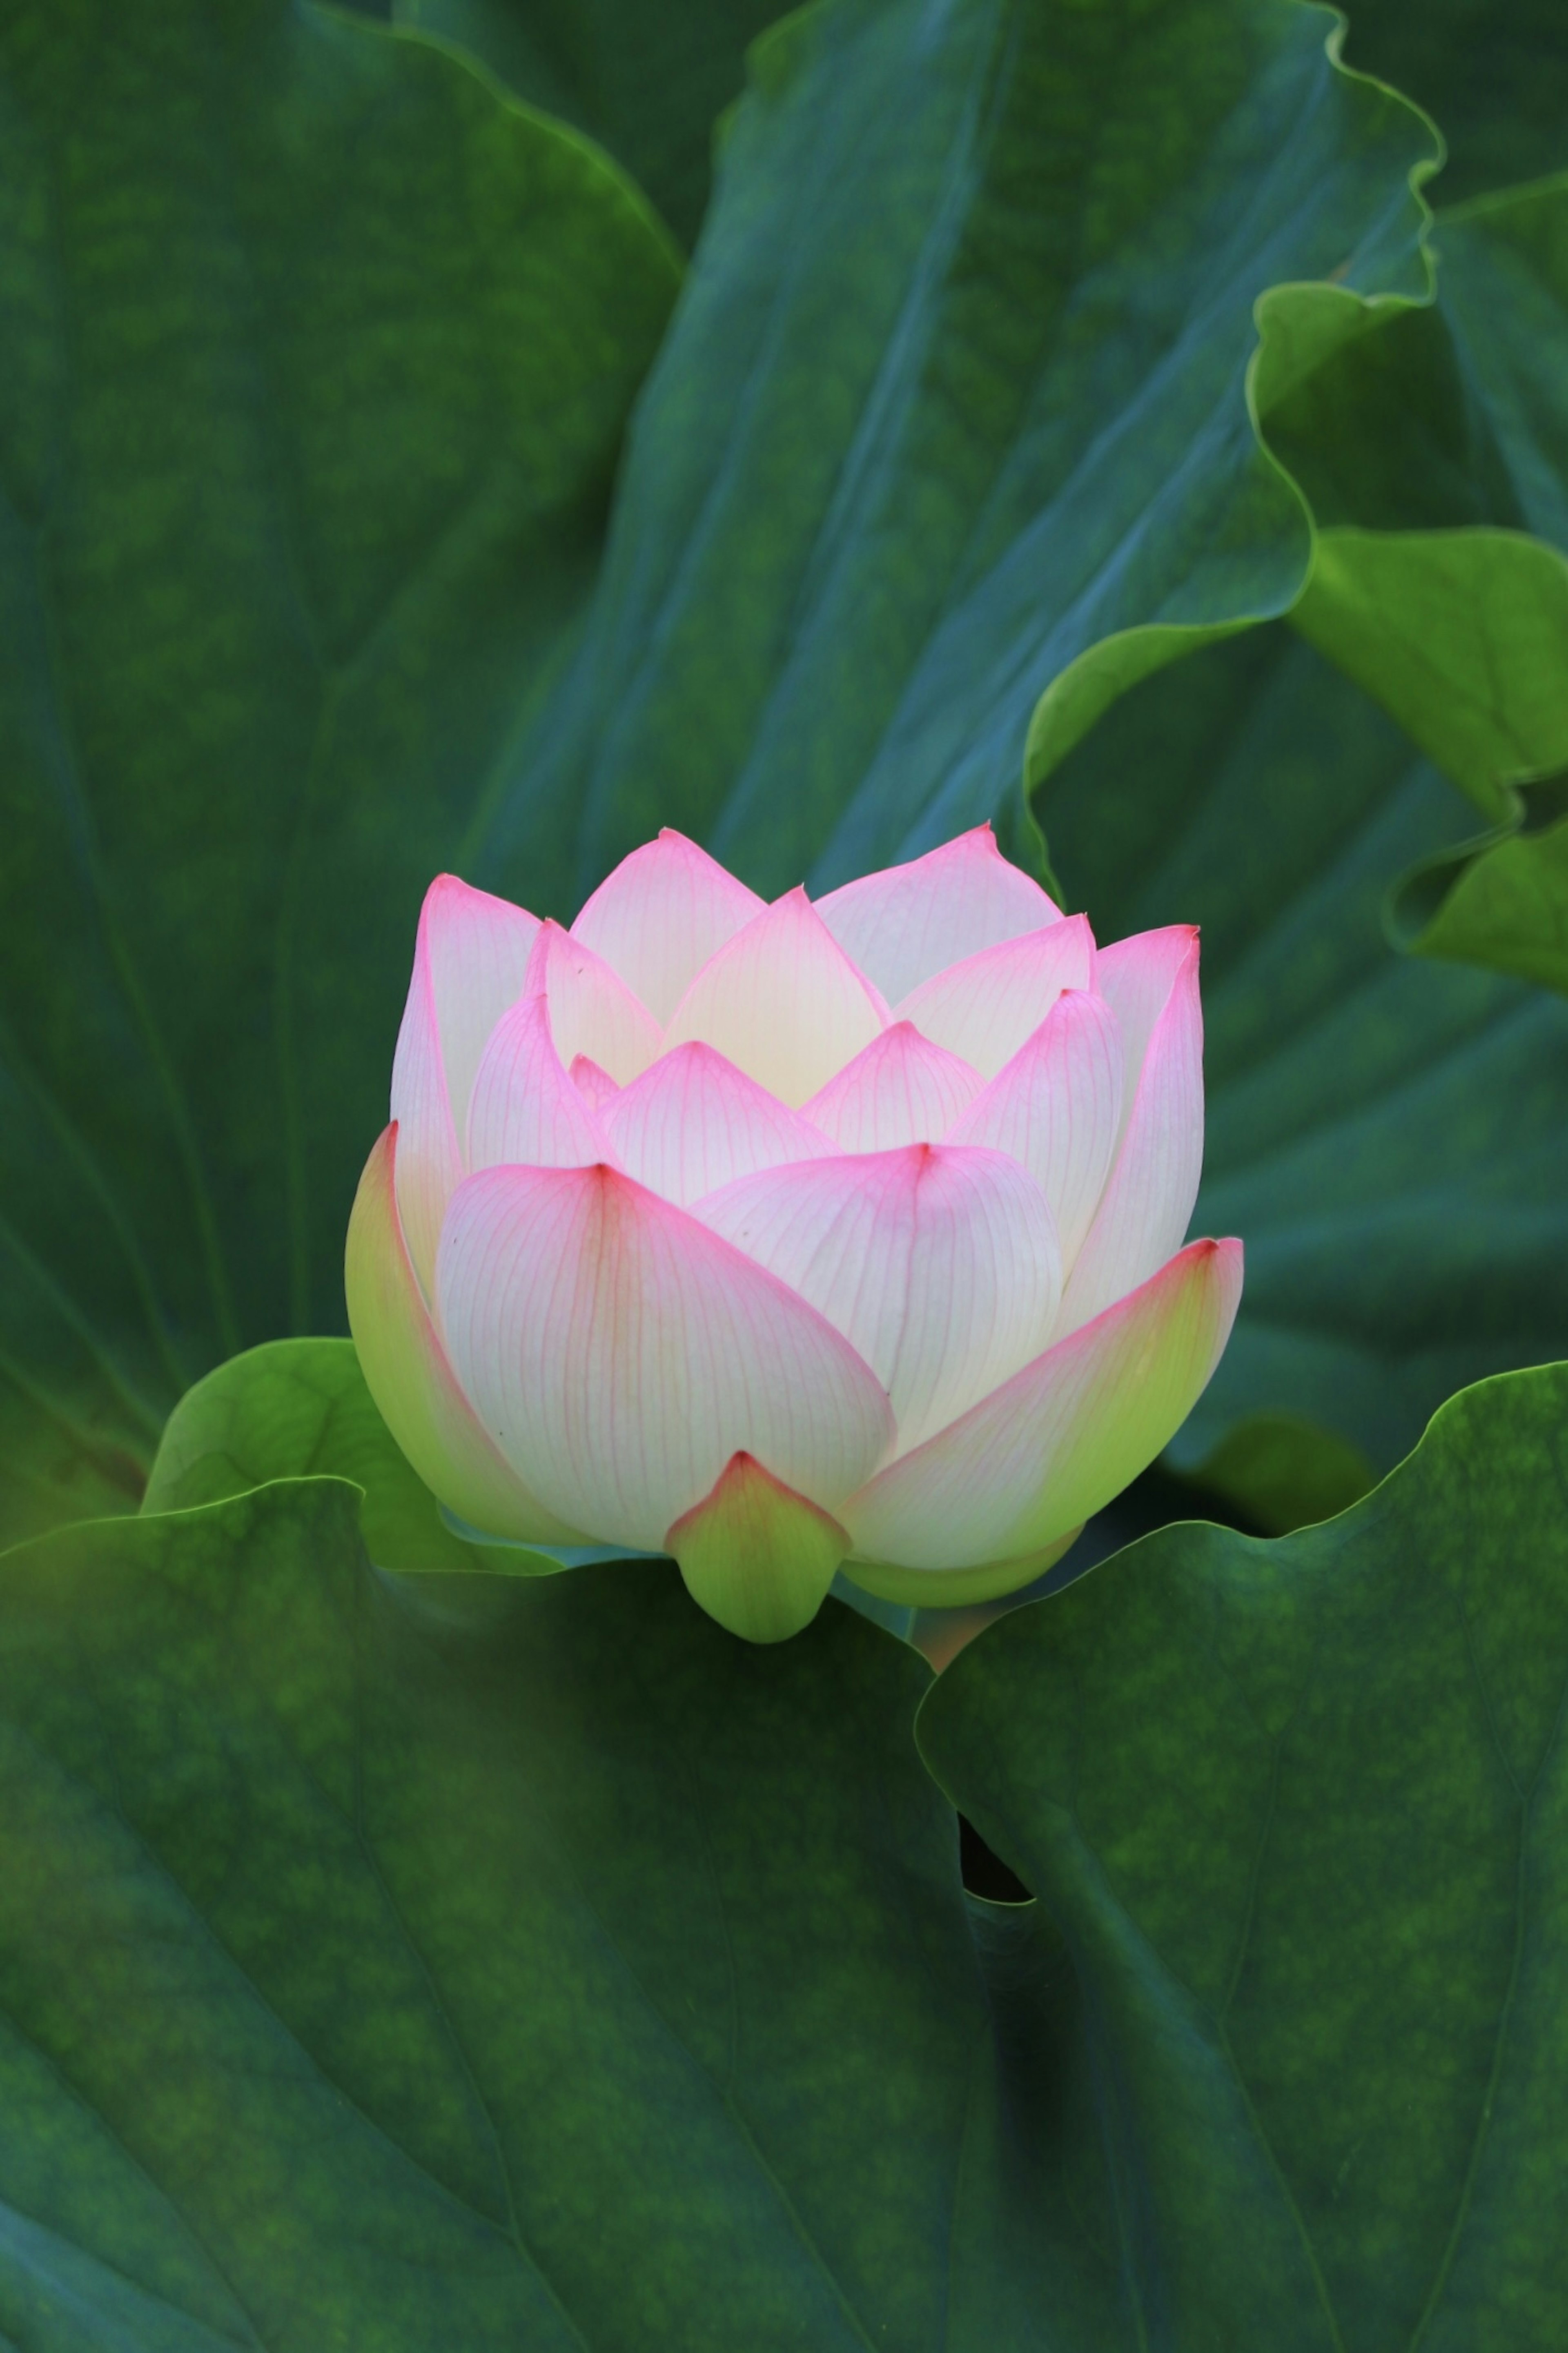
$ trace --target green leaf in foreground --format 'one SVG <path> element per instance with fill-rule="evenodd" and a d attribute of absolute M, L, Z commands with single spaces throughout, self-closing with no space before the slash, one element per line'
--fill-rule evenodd
<path fill-rule="evenodd" d="M 1515 821 L 1485 838 L 1428 860 L 1404 879 L 1390 899 L 1390 926 L 1398 944 L 1414 954 L 1492 966 L 1568 994 L 1568 819 L 1563 778 L 1517 787 Z"/>
<path fill-rule="evenodd" d="M 1121 2198 L 1122 2239 L 1142 2345 L 1266 2347 L 1284 2353 L 1552 2353 L 1568 2338 L 1568 2243 L 1561 2231 L 1562 2119 L 1568 2098 L 1568 1771 L 1563 1728 L 1568 1676 L 1568 1367 L 1489 1381 L 1445 1406 L 1415 1456 L 1345 1518 L 1271 1545 L 1201 1525 L 1161 1530 L 1060 1597 L 1013 1613 L 980 1637 L 932 1690 L 918 1719 L 921 1747 L 944 1787 L 1037 1895 L 1065 1936 L 1086 1994 L 1099 2104 Z"/>
<path fill-rule="evenodd" d="M 1202 926 L 1206 1121 L 1205 1170 L 1192 1230 L 1242 1235 L 1248 1256 L 1238 1325 L 1212 1384 L 1171 1450 L 1176 1464 L 1217 1481 L 1268 1525 L 1351 1500 L 1355 1451 L 1378 1473 L 1405 1454 L 1446 1395 L 1488 1374 L 1568 1354 L 1568 1007 L 1510 979 L 1409 961 L 1390 949 L 1382 915 L 1390 876 L 1474 832 L 1471 808 L 1370 701 L 1282 626 L 1199 653 L 1134 689 L 1051 777 L 1034 802 L 1064 885 L 1105 938 L 1176 920 Z"/>
<path fill-rule="evenodd" d="M 608 148 L 648 194 L 685 247 L 694 244 L 707 201 L 719 118 L 742 89 L 747 44 L 786 10 L 774 0 L 396 0 L 395 21 L 451 41 L 474 54 L 522 99 L 578 126 Z"/>
<path fill-rule="evenodd" d="M 999 2049 L 959 1883 L 956 1826 L 909 1736 L 927 1671 L 914 1651 L 832 1602 L 806 1635 L 767 1651 L 733 1641 L 690 1604 L 673 1567 L 631 1564 L 547 1580 L 386 1581 L 363 1559 L 352 1487 L 316 1480 L 278 1483 L 207 1509 L 65 1529 L 7 1556 L 0 1581 L 0 2332 L 40 2353 L 217 2353 L 235 2346 L 469 2353 L 688 2353 L 1114 2348 L 1115 2281 L 1068 1977 L 1037 1937 L 1019 2051 Z M 1044 2099 L 1087 2164 L 1070 2191 L 1012 2163 L 1012 2102 Z M 996 1997 L 1011 2014 L 1018 1957 L 1003 1937 Z"/>
<path fill-rule="evenodd" d="M 341 1242 L 358 1167 L 379 1124 L 420 892 L 482 823 L 499 749 L 569 645 L 591 575 L 625 416 L 674 295 L 675 262 L 641 199 L 576 136 L 523 113 L 437 47 L 282 0 L 33 5 L 0 16 L 0 300 L 8 356 L 0 438 L 0 1417 L 11 1535 L 64 1510 L 125 1507 L 172 1402 L 205 1367 L 251 1340 L 342 1322 Z"/>
<path fill-rule="evenodd" d="M 1256 298 L 1277 280 L 1330 277 L 1361 293 L 1425 292 L 1424 210 L 1409 184 L 1436 153 L 1430 126 L 1402 100 L 1341 71 L 1325 49 L 1337 20 L 1288 0 L 1170 0 L 1138 9 L 992 0 L 843 0 L 792 16 L 754 48 L 702 243 L 673 326 L 640 405 L 595 607 L 577 658 L 514 761 L 486 855 L 542 911 L 570 912 L 608 867 L 663 821 L 693 833 L 762 890 L 838 881 L 994 815 L 1017 837 L 1019 764 L 1035 701 L 1089 649 L 1114 638 L 1136 673 L 1210 631 L 1284 611 L 1299 593 L 1311 556 L 1310 525 L 1298 494 L 1256 440 L 1246 393 Z"/>

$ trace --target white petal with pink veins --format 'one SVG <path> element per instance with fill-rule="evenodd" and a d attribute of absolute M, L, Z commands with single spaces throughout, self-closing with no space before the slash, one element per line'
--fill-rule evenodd
<path fill-rule="evenodd" d="M 911 1022 L 900 1021 L 891 1025 L 803 1107 L 805 1114 L 850 1153 L 887 1151 L 907 1144 L 941 1141 L 979 1092 L 982 1082 L 971 1066 L 921 1037 Z"/>
<path fill-rule="evenodd" d="M 1093 1223 L 1073 1268 L 1061 1309 L 1057 1333 L 1071 1332 L 1143 1282 L 1180 1247 L 1192 1216 L 1201 1176 L 1203 1145 L 1202 1036 L 1197 937 L 1192 934 L 1151 1029 L 1118 1151 Z"/>
<path fill-rule="evenodd" d="M 1192 1243 L 1136 1293 L 1040 1356 L 927 1444 L 891 1464 L 835 1514 L 853 1535 L 858 1559 L 918 1570 L 949 1571 L 1026 1557 L 1044 1550 L 1114 1498 L 1166 1445 L 1201 1395 L 1229 1336 L 1241 1290 L 1243 1253 L 1239 1240 Z"/>
<path fill-rule="evenodd" d="M 1123 1128 L 1130 1116 L 1149 1040 L 1170 996 L 1177 976 L 1198 940 L 1196 926 L 1175 925 L 1130 935 L 1100 949 L 1097 958 L 1096 987 L 1118 1016 L 1123 1040 Z"/>
<path fill-rule="evenodd" d="M 521 994 L 541 925 L 528 912 L 467 885 L 451 875 L 440 875 L 429 886 L 420 913 L 412 979 L 395 1051 L 390 1107 L 399 1135 L 396 1162 L 398 1208 L 410 1257 L 428 1297 L 431 1292 L 438 1240 L 446 1200 L 464 1172 L 461 1147 L 471 1086 L 488 1036 L 501 1015 Z"/>
<path fill-rule="evenodd" d="M 524 1483 L 559 1516 L 599 1541 L 658 1551 L 674 1522 L 707 1496 L 736 1451 L 750 1453 L 773 1477 L 830 1513 L 880 1461 L 893 1440 L 893 1417 L 880 1383 L 837 1331 L 804 1301 L 691 1217 L 614 1170 L 495 1169 L 467 1178 L 450 1205 L 438 1266 L 444 1335 L 454 1366 L 483 1426 Z"/>
<path fill-rule="evenodd" d="M 682 995 L 701 966 L 732 936 L 763 910 L 766 903 L 693 842 L 666 828 L 657 839 L 625 858 L 582 907 L 570 932 L 612 967 L 662 1026 L 667 1024 Z"/>
<path fill-rule="evenodd" d="M 533 995 L 511 1008 L 495 1027 L 476 1078 L 468 1116 L 467 1161 L 470 1170 L 507 1164 L 558 1167 L 587 1166 L 616 1157 L 601 1121 L 563 1069 L 554 1045 L 544 996 Z"/>
<path fill-rule="evenodd" d="M 615 1082 L 587 1055 L 579 1053 L 571 1060 L 568 1074 L 575 1087 L 592 1109 L 599 1110 L 609 1102 L 619 1091 Z"/>
<path fill-rule="evenodd" d="M 834 1143 L 801 1113 L 789 1110 L 707 1045 L 694 1041 L 673 1050 L 614 1098 L 604 1113 L 605 1126 L 620 1164 L 641 1183 L 683 1208 L 745 1174 L 834 1153 Z"/>
<path fill-rule="evenodd" d="M 698 973 L 675 1009 L 663 1042 L 667 1048 L 695 1039 L 708 1044 L 786 1104 L 798 1109 L 881 1032 L 889 1018 L 885 1003 L 843 954 L 801 890 L 796 889 L 765 910 L 722 947 Z"/>
<path fill-rule="evenodd" d="M 832 1322 L 878 1375 L 892 1398 L 901 1452 L 940 1428 L 1038 1353 L 1050 1328 L 1059 1292 L 1059 1258 L 1050 1214 L 1040 1188 L 1023 1169 L 1000 1154 L 916 1145 L 895 1152 L 840 1157 L 745 1178 L 699 1204 L 696 1213 L 707 1226 L 775 1273 Z"/>
<path fill-rule="evenodd" d="M 552 1035 L 564 1069 L 578 1056 L 586 1055 L 620 1086 L 639 1075 L 661 1050 L 660 1027 L 622 979 L 600 957 L 550 920 L 541 929 L 529 968 L 529 992 L 543 991 L 547 997 Z"/>
<path fill-rule="evenodd" d="M 922 982 L 948 966 L 985 949 L 1046 926 L 1059 919 L 1060 912 L 1038 884 L 1001 855 L 989 825 L 983 825 L 918 859 L 852 881 L 815 903 L 836 941 L 892 1003 L 897 1003 Z"/>
<path fill-rule="evenodd" d="M 894 1018 L 911 1020 L 924 1036 L 970 1063 L 987 1080 L 993 1078 L 1039 1026 L 1064 988 L 1088 989 L 1095 976 L 1096 948 L 1087 918 L 1078 914 L 1015 940 L 974 955 L 923 983 L 895 1007 Z"/>
<path fill-rule="evenodd" d="M 1070 1274 L 1102 1195 L 1120 1128 L 1122 1092 L 1122 1049 L 1116 1016 L 1095 992 L 1068 990 L 1058 998 L 1045 1020 L 951 1127 L 951 1143 L 982 1145 L 1004 1152 L 1028 1168 L 1044 1191 L 1055 1218 L 1065 1271 Z"/>

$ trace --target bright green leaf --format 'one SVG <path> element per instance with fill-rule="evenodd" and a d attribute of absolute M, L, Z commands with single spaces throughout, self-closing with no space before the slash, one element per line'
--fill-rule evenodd
<path fill-rule="evenodd" d="M 0 1428 L 7 1451 L 4 1523 L 13 1535 L 68 1509 L 125 1507 L 172 1402 L 205 1367 L 249 1340 L 342 1321 L 341 1242 L 358 1168 L 379 1126 L 419 895 L 434 870 L 461 863 L 488 807 L 500 750 L 571 641 L 593 567 L 625 415 L 675 292 L 676 265 L 641 199 L 578 138 L 522 113 L 437 47 L 280 0 L 115 5 L 14 5 L 0 21 L 0 315 L 6 352 L 0 425 Z"/>
<path fill-rule="evenodd" d="M 1005 1617 L 959 1657 L 921 1708 L 919 1741 L 941 1783 L 1054 1917 L 1084 1989 L 1103 2127 L 1120 2189 L 1130 2344 L 1266 2348 L 1274 2353 L 1552 2353 L 1568 2338 L 1568 2243 L 1559 2227 L 1567 2069 L 1568 1751 L 1568 1525 L 1563 1511 L 1568 1366 L 1492 1380 L 1446 1405 L 1414 1457 L 1345 1518 L 1272 1544 L 1196 1525 L 1160 1531 L 1060 1596 Z"/>
<path fill-rule="evenodd" d="M 383 1568 L 407 1573 L 481 1572 L 499 1565 L 495 1549 L 470 1546 L 449 1530 L 435 1502 L 392 1439 L 366 1387 L 352 1340 L 323 1338 L 267 1343 L 217 1367 L 183 1397 L 164 1428 L 141 1505 L 144 1514 L 186 1510 L 238 1495 L 274 1480 L 326 1475 L 351 1481 L 366 1491 L 361 1526 L 371 1559 Z"/>

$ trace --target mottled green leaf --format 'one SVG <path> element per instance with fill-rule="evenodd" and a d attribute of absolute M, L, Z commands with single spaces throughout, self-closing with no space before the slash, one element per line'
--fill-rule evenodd
<path fill-rule="evenodd" d="M 630 1565 L 548 1580 L 384 1581 L 362 1558 L 354 1489 L 329 1480 L 275 1484 L 203 1510 L 66 1529 L 8 1556 L 0 1577 L 0 2331 L 37 2353 L 215 2353 L 232 2347 L 480 2353 L 959 2353 L 1119 2347 L 1106 2195 L 1091 2138 L 1072 2188 L 1012 2154 L 1016 2096 L 1092 2132 L 1071 1980 L 1047 1936 L 1023 1959 L 1003 1930 L 977 1956 L 959 1891 L 955 1819 L 918 1763 L 909 1727 L 928 1672 L 913 1651 L 833 1602 L 803 1637 L 763 1651 L 734 1641 L 696 1610 L 670 1566 Z M 981 1957 L 1005 2020 L 1029 1971 L 1020 2067 L 995 2037 Z"/>
<path fill-rule="evenodd" d="M 521 98 L 580 127 L 607 147 L 642 186 L 686 247 L 694 244 L 707 202 L 720 116 L 741 91 L 747 45 L 786 10 L 776 0 L 394 0 L 395 21 L 456 43 L 479 58 Z"/>
<path fill-rule="evenodd" d="M 8 8 L 0 26 L 0 1436 L 7 1451 L 1 1524 L 14 1534 L 64 1513 L 132 1504 L 166 1410 L 193 1377 L 247 1341 L 342 1322 L 341 1240 L 358 1166 L 379 1124 L 418 902 L 433 870 L 461 863 L 489 805 L 501 746 L 570 643 L 591 576 L 625 414 L 674 294 L 675 264 L 641 200 L 575 136 L 521 113 L 437 47 L 281 0 L 78 1 Z"/>
<path fill-rule="evenodd" d="M 1558 2226 L 1568 2064 L 1568 1777 L 1563 1724 L 1568 1676 L 1568 1366 L 1492 1380 L 1446 1405 L 1414 1457 L 1346 1517 L 1272 1544 L 1196 1525 L 1160 1531 L 1063 1595 L 1009 1615 L 964 1651 L 923 1704 L 917 1736 L 938 1778 L 1053 1916 L 1083 1988 L 1099 2117 L 1119 2190 L 1118 2226 L 1130 2295 L 1127 2342 L 1325 2353 L 1550 2353 L 1568 2337 L 1568 2242 Z"/>

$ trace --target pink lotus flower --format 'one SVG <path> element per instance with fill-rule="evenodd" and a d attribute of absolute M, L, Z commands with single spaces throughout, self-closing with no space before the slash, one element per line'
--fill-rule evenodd
<path fill-rule="evenodd" d="M 672 1553 L 702 1607 L 750 1640 L 779 1640 L 812 1618 L 837 1568 L 884 1599 L 938 1606 L 995 1598 L 1031 1580 L 1167 1442 L 1202 1390 L 1230 1335 L 1242 1280 L 1239 1241 L 1181 1243 L 1198 1185 L 1203 1130 L 1197 934 L 1177 926 L 1097 949 L 1085 917 L 1067 917 L 979 830 L 811 902 L 800 888 L 768 906 L 689 841 L 669 830 L 623 861 L 566 930 L 445 876 L 427 894 L 392 1079 L 392 1120 L 366 1164 L 347 1237 L 349 1318 L 371 1394 L 414 1468 L 453 1514 L 480 1530 L 530 1544 Z"/>

